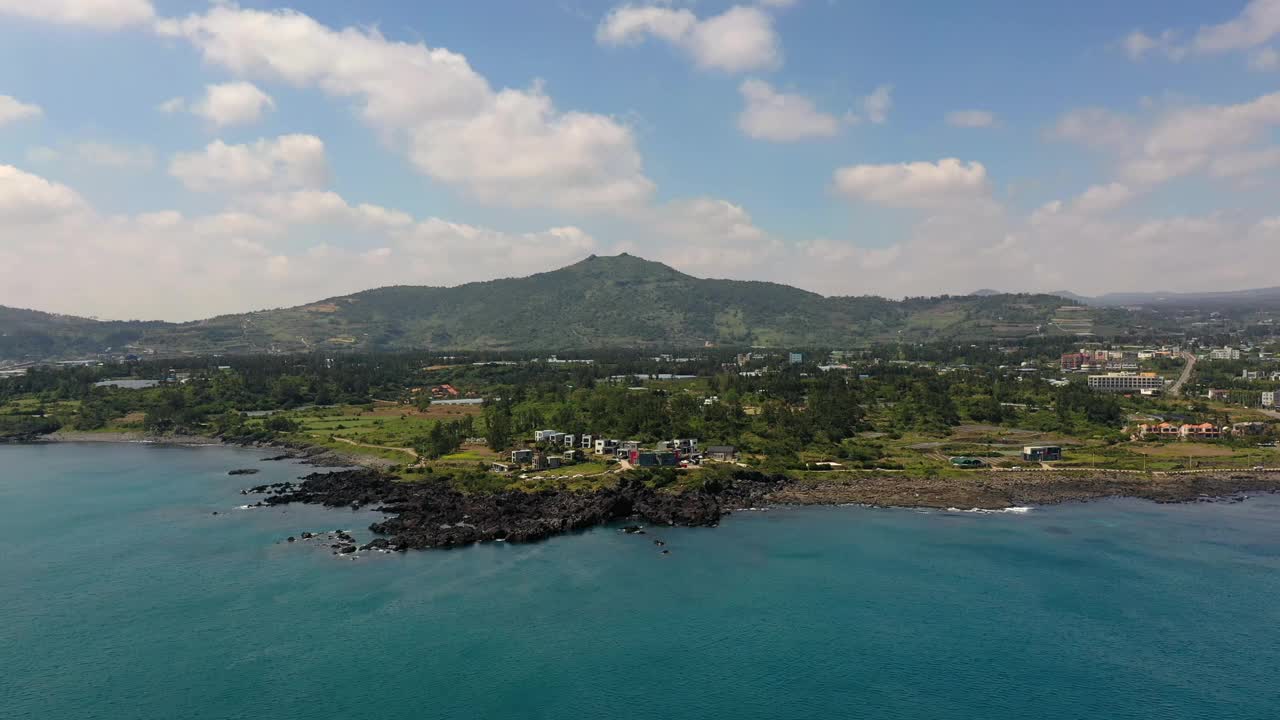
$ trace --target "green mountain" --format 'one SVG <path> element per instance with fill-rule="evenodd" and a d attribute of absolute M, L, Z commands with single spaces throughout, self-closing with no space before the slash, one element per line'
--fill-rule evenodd
<path fill-rule="evenodd" d="M 225 316 L 189 323 L 105 322 L 19 310 L 0 309 L 0 359 L 14 360 L 72 356 L 101 352 L 210 353 L 290 352 L 323 349 L 465 349 L 562 350 L 615 347 L 731 345 L 796 346 L 851 346 L 877 340 L 987 339 L 1045 334 L 1114 330 L 1131 320 L 1126 311 L 1072 307 L 1071 302 L 1049 295 L 946 296 L 893 301 L 877 297 L 827 297 L 780 284 L 694 278 L 664 265 L 625 254 L 613 257 L 591 257 L 568 267 L 527 277 L 472 283 L 450 288 L 405 286 L 385 287 L 292 308 Z M 1067 329 L 1054 324 L 1062 315 Z"/>

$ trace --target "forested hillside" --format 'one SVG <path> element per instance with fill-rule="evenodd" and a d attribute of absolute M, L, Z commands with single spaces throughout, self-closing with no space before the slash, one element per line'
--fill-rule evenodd
<path fill-rule="evenodd" d="M 0 311 L 0 360 L 43 359 L 109 352 L 203 353 L 291 352 L 313 350 L 497 349 L 557 351 L 609 347 L 694 347 L 706 344 L 741 346 L 851 346 L 872 341 L 983 340 L 1081 332 L 1113 333 L 1135 329 L 1134 317 L 1125 310 L 1075 308 L 1067 325 L 1056 325 L 1060 308 L 1071 303 L 1050 295 L 945 296 L 894 301 L 876 297 L 827 297 L 781 284 L 694 278 L 664 265 L 625 254 L 613 257 L 592 257 L 566 268 L 525 277 L 467 284 L 449 288 L 400 286 L 376 289 L 293 308 L 225 316 L 190 323 L 104 322 L 18 310 Z"/>

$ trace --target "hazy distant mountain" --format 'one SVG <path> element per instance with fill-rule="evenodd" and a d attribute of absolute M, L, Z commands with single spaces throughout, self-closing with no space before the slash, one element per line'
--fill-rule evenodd
<path fill-rule="evenodd" d="M 1063 298 L 1084 304 L 1090 304 L 1093 299 L 1088 297 L 1064 290 L 1049 292 L 1048 294 Z"/>
<path fill-rule="evenodd" d="M 827 297 L 781 284 L 694 278 L 664 265 L 625 254 L 613 257 L 592 257 L 568 267 L 527 277 L 472 283 L 449 288 L 405 286 L 385 287 L 292 308 L 225 316 L 189 323 L 130 322 L 110 323 L 18 310 L 0 311 L 0 359 L 70 356 L 121 348 L 162 353 L 233 353 L 355 349 L 502 349 L 563 350 L 608 347 L 699 346 L 703 345 L 846 346 L 877 340 L 985 339 L 1089 331 L 1096 320 L 1105 327 L 1125 327 L 1130 320 L 1124 311 L 1096 310 L 1082 314 L 1077 311 L 1059 327 L 1052 322 L 1065 300 L 1049 295 L 982 295 L 892 300 L 876 297 Z"/>
<path fill-rule="evenodd" d="M 1086 303 L 1107 306 L 1193 307 L 1201 309 L 1212 309 L 1250 305 L 1254 306 L 1258 309 L 1280 309 L 1280 287 L 1232 291 L 1188 293 L 1156 292 L 1110 293 L 1093 298 L 1083 299 Z"/>

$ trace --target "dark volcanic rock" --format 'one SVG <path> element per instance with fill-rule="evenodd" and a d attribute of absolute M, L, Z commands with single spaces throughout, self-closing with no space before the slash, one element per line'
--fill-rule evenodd
<path fill-rule="evenodd" d="M 243 469 L 235 469 L 228 472 L 228 475 L 232 476 L 251 475 L 261 472 L 257 469 L 245 468 Z"/>
<path fill-rule="evenodd" d="M 371 531 L 391 538 L 365 547 L 404 549 L 452 547 L 486 541 L 533 542 L 559 534 L 628 518 L 667 525 L 704 526 L 716 524 L 728 508 L 749 504 L 780 488 L 786 480 L 756 476 L 683 494 L 655 490 L 634 479 L 623 479 L 617 487 L 588 492 L 552 491 L 532 492 L 512 491 L 467 495 L 439 483 L 400 483 L 376 471 L 361 469 L 307 475 L 300 484 L 280 488 L 265 485 L 252 491 L 269 494 L 263 501 L 267 506 L 298 502 L 337 507 L 372 507 L 394 516 L 370 526 Z M 339 530 L 335 536 L 347 544 L 354 542 L 349 534 Z"/>

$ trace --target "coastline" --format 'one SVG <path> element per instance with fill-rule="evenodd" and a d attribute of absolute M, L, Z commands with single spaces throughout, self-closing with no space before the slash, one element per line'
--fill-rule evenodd
<path fill-rule="evenodd" d="M 1280 472 L 1251 470 L 1150 474 L 1116 473 L 1094 470 L 1076 471 L 1064 470 L 1055 472 L 999 473 L 976 473 L 959 478 L 904 478 L 900 476 L 869 476 L 823 478 L 821 482 L 807 480 L 794 482 L 770 494 L 767 500 L 772 503 L 786 505 L 831 505 L 856 504 L 885 507 L 944 509 L 951 508 L 1001 510 L 1016 507 L 1043 506 L 1108 498 L 1135 498 L 1160 503 L 1181 503 L 1216 500 L 1251 493 L 1280 493 Z"/>
<path fill-rule="evenodd" d="M 258 486 L 247 493 L 262 496 L 254 507 L 300 503 L 357 509 L 371 507 L 391 517 L 369 527 L 379 537 L 361 548 L 349 545 L 339 551 L 448 548 L 483 542 L 533 542 L 572 531 L 619 521 L 648 523 L 657 526 L 716 527 L 723 517 L 741 509 L 774 506 L 852 505 L 949 510 L 997 511 L 1110 498 L 1132 497 L 1160 503 L 1241 502 L 1251 494 L 1280 493 L 1280 472 L 1244 474 L 1225 473 L 1137 479 L 1118 475 L 1106 476 L 1006 478 L 1006 487 L 997 487 L 989 477 L 969 481 L 887 478 L 845 485 L 808 486 L 789 477 L 746 471 L 697 489 L 672 492 L 652 488 L 634 478 L 622 478 L 616 486 L 587 491 L 509 489 L 487 494 L 464 494 L 441 483 L 400 483 L 376 471 L 362 470 L 310 474 L 300 482 Z M 643 533 L 641 525 L 631 525 L 625 531 Z"/>
<path fill-rule="evenodd" d="M 255 506 L 281 505 L 295 502 L 333 507 L 376 508 L 390 516 L 369 528 L 379 537 L 364 547 L 344 550 L 449 548 L 481 542 L 533 542 L 584 528 L 619 521 L 643 522 L 658 526 L 716 526 L 723 517 L 741 509 L 774 506 L 826 506 L 857 505 L 873 507 L 995 511 L 1112 498 L 1136 498 L 1159 503 L 1240 502 L 1251 494 L 1280 493 L 1280 471 L 1223 471 L 1147 474 L 1083 470 L 1077 471 L 976 473 L 937 478 L 868 474 L 796 478 L 744 470 L 700 488 L 677 491 L 650 488 L 630 477 L 613 486 L 591 490 L 529 490 L 514 488 L 492 493 L 466 494 L 439 483 L 398 481 L 370 458 L 346 456 L 321 447 L 284 443 L 242 445 L 207 436 L 149 436 L 144 433 L 93 433 L 59 432 L 38 441 L 53 443 L 88 442 L 283 450 L 279 457 L 322 468 L 296 481 L 256 487 L 245 493 L 260 496 Z"/>
<path fill-rule="evenodd" d="M 140 444 L 183 447 L 198 447 L 221 446 L 232 448 L 284 451 L 280 459 L 294 459 L 308 465 L 332 468 L 350 468 L 357 467 L 380 471 L 395 464 L 383 459 L 316 446 L 293 443 L 255 443 L 245 444 L 227 441 L 219 437 L 200 435 L 153 435 L 137 431 L 115 432 L 59 431 L 29 441 L 33 443 L 107 443 Z"/>
<path fill-rule="evenodd" d="M 929 478 L 890 474 L 860 473 L 855 475 L 829 474 L 820 478 L 790 479 L 783 483 L 771 482 L 776 488 L 759 499 L 774 505 L 834 505 L 855 504 L 885 507 L 944 509 L 958 507 L 992 510 L 1109 498 L 1135 498 L 1158 502 L 1187 502 L 1250 493 L 1280 493 L 1280 471 L 1239 470 L 1175 471 L 1149 474 L 1065 469 L 1052 472 L 967 473 L 963 477 Z M 384 459 L 299 443 L 286 442 L 242 444 L 204 435 L 151 435 L 141 432 L 93 432 L 59 431 L 33 441 L 53 443 L 66 442 L 148 444 L 193 447 L 212 446 L 283 451 L 283 459 L 295 459 L 307 465 L 331 468 L 357 468 L 379 473 L 395 463 Z"/>

